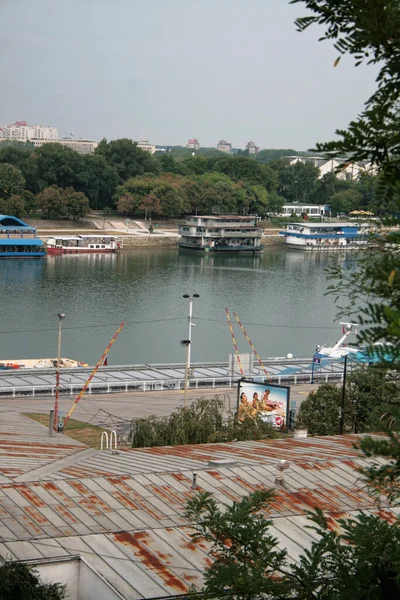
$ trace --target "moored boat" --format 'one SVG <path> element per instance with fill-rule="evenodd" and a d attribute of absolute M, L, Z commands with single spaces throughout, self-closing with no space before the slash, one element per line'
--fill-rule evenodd
<path fill-rule="evenodd" d="M 57 368 L 57 358 L 42 358 L 40 359 L 32 359 L 0 360 L 0 371 L 18 369 L 42 369 Z M 67 358 L 60 358 L 60 368 L 76 368 L 89 366 L 86 363 Z"/>
<path fill-rule="evenodd" d="M 257 217 L 223 215 L 213 216 L 193 216 L 187 217 L 185 224 L 178 229 L 181 236 L 179 243 L 179 247 L 183 249 L 207 252 L 256 253 L 262 252 L 263 248 L 261 244 L 262 231 L 255 223 Z"/>
<path fill-rule="evenodd" d="M 45 249 L 42 241 L 36 237 L 36 229 L 30 226 L 14 216 L 0 215 L 0 258 L 41 258 L 45 256 Z"/>
<path fill-rule="evenodd" d="M 122 247 L 122 241 L 118 236 L 104 235 L 78 235 L 76 236 L 61 236 L 49 237 L 46 243 L 46 247 L 48 255 L 61 254 L 75 254 L 98 253 L 114 253 L 119 252 Z"/>
<path fill-rule="evenodd" d="M 280 232 L 285 238 L 286 245 L 290 248 L 299 250 L 314 251 L 338 251 L 352 249 L 358 249 L 364 247 L 367 243 L 365 232 L 361 231 L 359 224 L 349 223 L 322 223 L 294 222 L 288 224 L 285 230 Z"/>

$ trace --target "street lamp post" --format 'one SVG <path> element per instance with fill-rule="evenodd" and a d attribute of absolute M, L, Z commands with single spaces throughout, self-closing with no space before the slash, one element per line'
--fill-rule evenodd
<path fill-rule="evenodd" d="M 60 375 L 61 351 L 62 324 L 63 319 L 65 318 L 65 314 L 61 313 L 58 313 L 59 322 L 58 337 L 58 347 L 57 358 L 56 381 L 55 396 L 54 419 L 54 429 L 57 430 L 57 424 L 59 408 L 59 397 Z"/>
<path fill-rule="evenodd" d="M 191 362 L 191 337 L 192 329 L 195 325 L 192 320 L 193 318 L 193 298 L 200 298 L 199 294 L 195 294 L 191 295 L 187 294 L 183 294 L 183 298 L 189 299 L 189 311 L 188 322 L 189 326 L 188 333 L 188 340 L 182 340 L 181 343 L 186 346 L 185 376 L 184 399 L 184 408 L 187 408 L 187 397 L 189 377 Z"/>
<path fill-rule="evenodd" d="M 189 312 L 188 321 L 189 325 L 188 334 L 188 339 L 189 343 L 187 347 L 188 349 L 188 353 L 187 351 L 188 356 L 187 361 L 188 367 L 188 371 L 190 371 L 191 361 L 191 335 L 192 329 L 195 325 L 192 320 L 193 316 L 193 299 L 196 298 L 200 298 L 199 294 L 193 294 L 192 296 L 184 293 L 183 298 L 189 299 Z"/>

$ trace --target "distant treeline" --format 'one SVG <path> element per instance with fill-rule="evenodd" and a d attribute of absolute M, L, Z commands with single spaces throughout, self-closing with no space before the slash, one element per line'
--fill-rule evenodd
<path fill-rule="evenodd" d="M 30 144 L 0 144 L 0 212 L 23 217 L 37 209 L 41 209 L 43 218 L 71 217 L 77 219 L 84 217 L 91 209 L 109 211 L 115 207 L 123 215 L 144 215 L 170 218 L 192 213 L 207 213 L 213 210 L 243 214 L 258 214 L 262 216 L 279 213 L 284 202 L 331 204 L 335 214 L 356 209 L 368 210 L 375 213 L 390 212 L 391 208 L 379 194 L 379 178 L 363 174 L 357 182 L 338 180 L 332 172 L 319 179 L 319 170 L 309 163 L 290 166 L 280 158 L 286 155 L 307 154 L 289 150 L 263 150 L 259 154 L 248 156 L 244 150 L 229 156 L 213 149 L 196 151 L 195 157 L 187 148 L 177 148 L 151 155 L 137 147 L 137 143 L 127 139 L 120 139 L 109 142 L 103 139 L 93 155 L 82 155 L 57 143 L 48 143 L 37 149 Z"/>

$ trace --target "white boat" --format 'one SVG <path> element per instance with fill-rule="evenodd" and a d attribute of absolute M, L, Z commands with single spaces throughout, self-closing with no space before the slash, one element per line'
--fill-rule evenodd
<path fill-rule="evenodd" d="M 342 336 L 333 346 L 317 346 L 314 356 L 314 360 L 316 363 L 315 359 L 326 358 L 338 359 L 350 354 L 356 354 L 361 350 L 358 347 L 346 345 L 346 341 L 352 332 L 357 333 L 354 329 L 358 324 L 343 322 L 342 324 Z"/>
<path fill-rule="evenodd" d="M 106 235 L 78 235 L 76 236 L 63 236 L 49 237 L 46 244 L 47 253 L 50 255 L 59 254 L 74 254 L 97 253 L 112 253 L 119 252 L 122 247 L 122 240 L 116 236 Z"/>
<path fill-rule="evenodd" d="M 58 358 L 43 358 L 39 359 L 15 359 L 0 360 L 0 371 L 18 369 L 48 369 L 57 367 Z M 60 358 L 60 368 L 76 368 L 89 366 L 85 363 L 67 358 Z"/>
<path fill-rule="evenodd" d="M 289 223 L 284 231 L 279 233 L 286 237 L 285 241 L 288 248 L 299 250 L 314 251 L 338 251 L 350 249 L 359 249 L 366 246 L 367 242 L 366 235 L 367 231 L 365 227 L 361 232 L 360 227 L 357 223 L 310 223 L 305 221 L 301 223 L 297 222 Z"/>

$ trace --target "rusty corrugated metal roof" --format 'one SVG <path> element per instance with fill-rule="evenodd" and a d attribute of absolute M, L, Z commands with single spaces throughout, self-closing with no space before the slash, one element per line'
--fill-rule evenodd
<path fill-rule="evenodd" d="M 339 528 L 337 519 L 355 514 L 358 509 L 377 511 L 357 470 L 368 463 L 353 446 L 359 436 L 274 440 L 131 450 L 113 454 L 87 449 L 61 436 L 46 438 L 42 426 L 30 432 L 32 439 L 25 437 L 25 423 L 9 416 L 9 431 L 2 433 L 0 420 L 0 468 L 8 460 L 22 473 L 0 479 L 0 555 L 20 559 L 39 559 L 80 554 L 126 598 L 150 598 L 187 593 L 192 584 L 201 585 L 202 571 L 210 563 L 205 542 L 192 543 L 189 525 L 183 517 L 186 500 L 201 490 L 213 492 L 218 500 L 228 504 L 257 489 L 275 487 L 277 460 L 290 460 L 290 467 L 285 473 L 285 487 L 278 487 L 268 512 L 273 522 L 271 530 L 294 561 L 312 543 L 315 533 L 305 528 L 307 511 L 317 506 L 326 512 L 331 528 Z M 208 462 L 217 458 L 231 458 L 237 465 L 210 468 Z M 391 523 L 396 517 L 397 511 L 382 504 L 380 515 Z M 192 490 L 193 470 L 197 473 L 197 490 Z M 10 436 L 13 427 L 19 430 Z"/>

